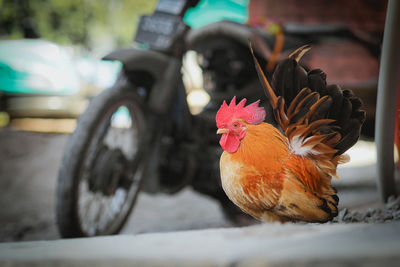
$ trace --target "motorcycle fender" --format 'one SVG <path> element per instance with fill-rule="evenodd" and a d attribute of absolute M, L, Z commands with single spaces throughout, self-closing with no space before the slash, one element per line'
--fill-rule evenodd
<path fill-rule="evenodd" d="M 131 48 L 122 48 L 114 51 L 102 58 L 105 60 L 116 60 L 120 61 L 123 65 L 125 70 L 130 71 L 147 71 L 152 75 L 155 80 L 159 80 L 163 75 L 170 59 L 169 57 L 163 54 L 149 50 L 138 49 L 133 47 Z"/>
<path fill-rule="evenodd" d="M 146 72 L 150 74 L 154 83 L 152 83 L 151 88 L 145 88 L 150 90 L 149 101 L 148 103 L 150 108 L 156 112 L 162 113 L 167 111 L 171 104 L 171 97 L 175 96 L 176 89 L 181 75 L 180 71 L 181 67 L 181 62 L 177 59 L 154 51 L 131 48 L 123 48 L 112 52 L 103 58 L 106 60 L 117 60 L 122 63 L 126 72 L 131 73 L 137 71 L 138 73 L 142 72 Z"/>

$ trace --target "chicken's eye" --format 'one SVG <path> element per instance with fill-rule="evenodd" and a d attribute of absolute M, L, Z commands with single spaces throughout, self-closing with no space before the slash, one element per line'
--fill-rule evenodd
<path fill-rule="evenodd" d="M 239 126 L 239 125 L 236 121 L 234 124 L 233 122 L 233 127 L 235 127 L 235 128 Z"/>

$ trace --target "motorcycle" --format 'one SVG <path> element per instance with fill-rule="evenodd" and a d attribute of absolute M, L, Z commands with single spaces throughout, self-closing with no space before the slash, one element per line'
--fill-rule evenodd
<path fill-rule="evenodd" d="M 277 37 L 259 29 L 237 22 L 224 20 L 196 28 L 191 28 L 184 23 L 185 13 L 200 5 L 198 0 L 160 0 L 153 14 L 141 16 L 135 40 L 136 47 L 119 49 L 106 56 L 105 60 L 117 60 L 122 62 L 123 68 L 114 86 L 103 91 L 92 100 L 86 110 L 79 118 L 76 129 L 67 142 L 58 177 L 56 215 L 59 232 L 63 238 L 117 234 L 121 230 L 135 204 L 140 191 L 151 193 L 162 192 L 172 194 L 188 186 L 219 201 L 224 212 L 231 220 L 238 220 L 243 215 L 227 198 L 221 187 L 219 179 L 219 158 L 222 152 L 216 135 L 215 116 L 217 109 L 224 99 L 229 99 L 235 95 L 239 98 L 245 97 L 250 101 L 264 98 L 248 47 L 249 40 L 255 43 L 254 49 L 262 64 L 266 65 L 265 48 L 272 50 Z M 186 92 L 182 79 L 182 60 L 188 50 L 195 50 L 199 55 L 199 64 L 203 72 L 204 86 L 211 100 L 199 114 L 193 115 L 189 109 Z M 308 42 L 307 33 L 287 35 L 282 51 L 290 51 Z"/>

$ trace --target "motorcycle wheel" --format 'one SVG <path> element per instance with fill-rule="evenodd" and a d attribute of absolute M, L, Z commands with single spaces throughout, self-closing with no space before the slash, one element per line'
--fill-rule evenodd
<path fill-rule="evenodd" d="M 115 86 L 102 92 L 92 100 L 85 112 L 79 118 L 76 129 L 69 139 L 66 146 L 58 177 L 56 215 L 59 231 L 62 237 L 67 238 L 117 234 L 121 229 L 126 221 L 136 201 L 144 174 L 145 162 L 140 162 L 135 170 L 132 170 L 131 162 L 139 156 L 137 152 L 139 144 L 143 137 L 145 126 L 143 113 L 136 95 L 117 82 Z"/>

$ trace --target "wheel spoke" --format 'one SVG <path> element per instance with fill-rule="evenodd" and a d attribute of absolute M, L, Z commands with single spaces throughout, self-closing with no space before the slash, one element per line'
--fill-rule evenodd
<path fill-rule="evenodd" d="M 115 123 L 111 120 L 118 118 L 119 109 L 106 116 L 93 137 L 87 151 L 87 156 L 83 164 L 83 171 L 79 188 L 79 208 L 80 220 L 84 231 L 88 236 L 110 234 L 114 233 L 129 212 L 134 202 L 139 191 L 138 180 L 142 171 L 139 165 L 137 170 L 132 170 L 129 161 L 136 157 L 140 134 L 137 128 L 137 122 L 132 114 L 133 106 L 124 105 L 125 111 L 125 124 L 121 124 L 124 120 Z M 118 162 L 120 158 L 124 158 L 126 162 Z"/>
<path fill-rule="evenodd" d="M 99 224 L 101 217 L 103 214 L 104 204 L 104 200 L 98 192 L 96 195 L 96 197 L 97 207 L 95 212 L 96 212 L 94 219 L 94 223 Z"/>

